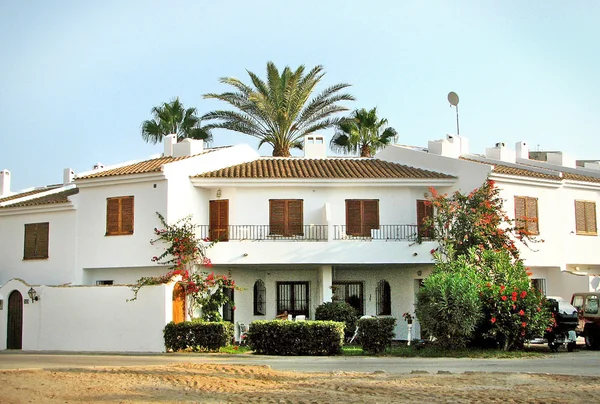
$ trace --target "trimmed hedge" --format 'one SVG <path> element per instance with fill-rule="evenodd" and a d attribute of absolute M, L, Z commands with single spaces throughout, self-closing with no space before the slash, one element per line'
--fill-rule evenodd
<path fill-rule="evenodd" d="M 363 318 L 359 319 L 358 324 L 359 329 L 358 333 L 358 337 L 364 351 L 375 353 L 380 353 L 384 351 L 386 347 L 391 345 L 392 338 L 394 337 L 394 330 L 396 323 L 396 319 L 392 317 L 372 317 L 370 318 Z"/>
<path fill-rule="evenodd" d="M 315 313 L 315 320 L 324 320 L 341 322 L 345 323 L 345 334 L 346 338 L 351 337 L 355 330 L 358 317 L 354 308 L 349 304 L 345 302 L 326 302 L 316 308 Z"/>
<path fill-rule="evenodd" d="M 191 350 L 196 351 L 215 350 L 228 345 L 233 341 L 234 333 L 234 324 L 227 322 L 204 322 L 196 320 L 177 323 L 171 322 L 165 326 L 163 333 L 165 344 L 167 351 L 174 351 Z"/>
<path fill-rule="evenodd" d="M 329 321 L 303 321 L 299 322 L 276 320 L 260 320 L 251 322 L 248 333 L 248 345 L 256 354 L 277 355 L 330 355 L 340 353 L 343 344 L 344 330 L 344 323 Z"/>

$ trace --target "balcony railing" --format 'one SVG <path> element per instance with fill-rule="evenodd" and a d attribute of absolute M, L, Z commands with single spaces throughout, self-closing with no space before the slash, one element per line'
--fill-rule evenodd
<path fill-rule="evenodd" d="M 334 231 L 333 240 L 378 240 L 401 241 L 413 241 L 417 239 L 418 231 L 418 225 L 381 225 L 376 229 L 369 227 L 338 225 L 333 225 Z"/>
<path fill-rule="evenodd" d="M 201 238 L 207 238 L 212 240 L 229 241 L 227 240 L 240 241 L 275 241 L 279 240 L 286 241 L 328 241 L 328 225 L 306 225 L 302 226 L 302 232 L 289 232 L 286 234 L 272 234 L 271 230 L 269 225 L 230 225 L 222 229 L 210 229 L 209 225 L 201 225 L 199 228 Z M 332 240 L 376 240 L 399 241 L 413 241 L 417 239 L 418 228 L 417 225 L 380 225 L 376 230 L 369 227 L 352 226 L 348 228 L 346 225 L 332 225 L 333 236 Z"/>

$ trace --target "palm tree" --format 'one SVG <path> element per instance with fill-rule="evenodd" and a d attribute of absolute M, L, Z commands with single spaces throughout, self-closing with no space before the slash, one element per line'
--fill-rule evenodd
<path fill-rule="evenodd" d="M 337 126 L 336 131 L 330 143 L 330 147 L 335 151 L 347 154 L 354 154 L 360 151 L 360 157 L 370 157 L 378 151 L 388 145 L 397 135 L 396 129 L 387 126 L 387 119 L 378 119 L 376 107 L 368 111 L 364 108 L 359 110 L 355 110 L 350 117 L 341 120 Z"/>
<path fill-rule="evenodd" d="M 209 129 L 200 126 L 200 118 L 198 117 L 196 108 L 189 108 L 185 109 L 178 97 L 169 102 L 152 108 L 151 112 L 154 117 L 153 119 L 142 122 L 141 127 L 142 136 L 145 141 L 155 144 L 162 141 L 163 137 L 170 134 L 177 134 L 177 142 L 185 138 L 200 139 L 210 142 L 213 139 Z"/>
<path fill-rule="evenodd" d="M 268 144 L 273 147 L 273 156 L 290 156 L 290 149 L 294 148 L 303 149 L 302 141 L 304 136 L 336 125 L 340 120 L 331 116 L 348 109 L 336 103 L 340 101 L 352 101 L 355 97 L 339 92 L 351 85 L 347 84 L 336 84 L 327 88 L 310 100 L 309 99 L 315 87 L 325 74 L 321 65 L 317 66 L 305 74 L 305 66 L 301 65 L 293 72 L 287 65 L 280 74 L 273 62 L 267 62 L 267 82 L 263 81 L 254 73 L 247 71 L 252 84 L 248 86 L 238 79 L 229 77 L 221 78 L 220 82 L 234 87 L 235 91 L 218 94 L 205 94 L 203 98 L 220 100 L 228 103 L 238 110 L 219 110 L 207 113 L 200 119 L 207 120 L 221 120 L 217 123 L 206 125 L 210 128 L 222 128 L 243 133 L 260 139 L 259 145 Z"/>

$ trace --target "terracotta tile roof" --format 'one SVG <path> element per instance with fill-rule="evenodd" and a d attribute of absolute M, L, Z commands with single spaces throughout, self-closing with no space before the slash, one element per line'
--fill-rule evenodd
<path fill-rule="evenodd" d="M 7 197 L 0 198 L 0 203 L 1 203 L 33 195 L 53 189 L 54 189 L 60 186 L 61 185 L 56 185 L 54 186 L 50 186 L 42 188 L 38 188 L 33 190 L 28 191 L 14 194 Z"/>
<path fill-rule="evenodd" d="M 581 174 L 570 173 L 564 172 L 563 175 L 564 179 L 579 181 L 589 182 L 600 183 L 600 178 L 598 178 Z"/>
<path fill-rule="evenodd" d="M 249 179 L 272 178 L 317 179 L 442 179 L 456 178 L 450 175 L 370 158 L 342 158 L 310 159 L 289 157 L 291 158 L 263 158 L 247 163 L 237 165 L 195 176 L 197 178 L 239 178 Z"/>
<path fill-rule="evenodd" d="M 554 175 L 555 174 L 549 174 L 529 169 L 528 170 L 524 164 L 523 167 L 513 167 L 496 162 L 485 162 L 463 157 L 460 158 L 463 160 L 482 164 L 493 165 L 494 167 L 493 172 L 500 174 L 538 178 L 556 180 L 562 180 L 558 172 Z"/>
<path fill-rule="evenodd" d="M 125 175 L 158 172 L 162 171 L 162 167 L 167 164 L 208 153 L 217 149 L 206 149 L 201 153 L 193 156 L 171 157 L 161 157 L 131 164 L 111 169 L 104 170 L 81 176 L 76 176 L 76 180 L 107 177 Z"/>
<path fill-rule="evenodd" d="M 24 201 L 0 207 L 1 208 L 23 207 L 53 204 L 61 203 L 65 203 L 69 202 L 68 197 L 79 193 L 79 188 L 72 188 L 67 190 L 44 196 L 42 196 Z"/>

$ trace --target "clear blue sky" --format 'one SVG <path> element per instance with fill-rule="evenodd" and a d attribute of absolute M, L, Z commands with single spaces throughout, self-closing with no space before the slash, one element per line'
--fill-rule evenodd
<path fill-rule="evenodd" d="M 400 133 L 399 143 L 423 146 L 456 130 L 455 113 L 445 98 L 450 90 L 459 93 L 460 133 L 470 139 L 472 151 L 480 153 L 500 140 L 511 146 L 518 140 L 527 140 L 533 149 L 562 150 L 580 159 L 600 159 L 600 1 L 404 1 L 330 1 L 257 1 L 157 1 L 139 0 L 65 1 L 1 0 L 0 5 L 0 116 L 1 128 L 0 168 L 12 171 L 12 190 L 62 182 L 62 168 L 71 167 L 77 172 L 89 170 L 95 162 L 114 164 L 162 152 L 161 146 L 145 144 L 140 135 L 140 123 L 150 117 L 149 109 L 178 95 L 186 107 L 195 106 L 201 114 L 226 105 L 202 98 L 202 93 L 227 91 L 228 87 L 218 83 L 218 77 L 231 76 L 247 79 L 246 68 L 263 76 L 267 60 L 272 60 L 278 67 L 323 64 L 327 73 L 320 89 L 331 83 L 348 82 L 357 101 L 346 105 L 352 109 L 378 107 L 379 113 Z M 246 142 L 257 148 L 257 139 L 227 131 L 215 131 L 214 146 Z M 261 154 L 270 156 L 271 150 L 263 146 Z"/>

